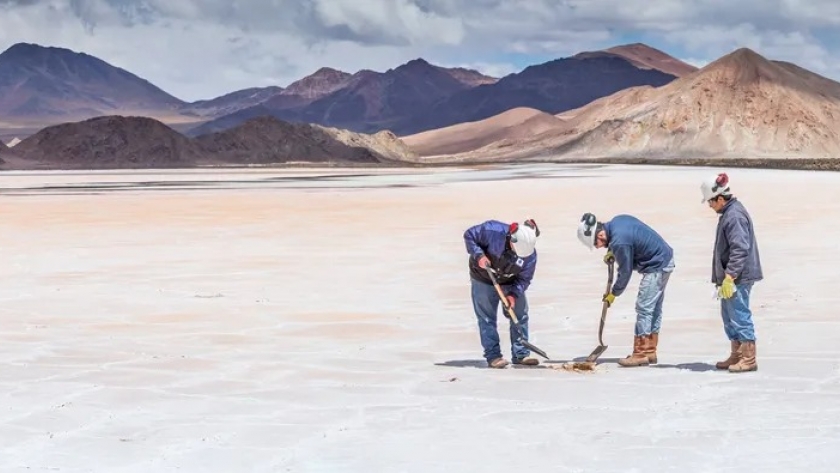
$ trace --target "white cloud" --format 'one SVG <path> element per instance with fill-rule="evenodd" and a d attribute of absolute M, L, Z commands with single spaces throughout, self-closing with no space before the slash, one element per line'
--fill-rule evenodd
<path fill-rule="evenodd" d="M 840 3 L 822 0 L 700 0 L 693 2 L 673 0 L 469 0 L 154 0 L 0 0 L 0 50 L 22 41 L 81 50 L 142 76 L 186 101 L 207 98 L 250 86 L 285 85 L 326 65 L 352 73 L 363 68 L 383 71 L 420 56 L 439 65 L 465 65 L 497 77 L 521 69 L 511 64 L 513 54 L 555 58 L 641 39 L 645 42 L 680 57 L 687 57 L 698 66 L 745 45 L 771 58 L 786 60 L 840 80 L 840 53 L 819 38 L 816 28 L 840 28 Z"/>

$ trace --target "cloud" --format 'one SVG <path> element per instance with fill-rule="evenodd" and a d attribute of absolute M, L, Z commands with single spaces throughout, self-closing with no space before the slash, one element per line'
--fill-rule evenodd
<path fill-rule="evenodd" d="M 81 50 L 138 74 L 184 100 L 208 98 L 250 86 L 285 85 L 326 65 L 353 73 L 360 69 L 387 70 L 419 56 L 437 64 L 470 66 L 494 76 L 521 70 L 523 61 L 532 63 L 638 40 L 700 65 L 745 45 L 772 59 L 785 60 L 840 80 L 840 58 L 835 31 L 840 27 L 840 2 L 817 0 L 699 0 L 692 2 L 673 0 L 403 0 L 133 0 L 0 0 L 0 50 L 21 41 Z"/>

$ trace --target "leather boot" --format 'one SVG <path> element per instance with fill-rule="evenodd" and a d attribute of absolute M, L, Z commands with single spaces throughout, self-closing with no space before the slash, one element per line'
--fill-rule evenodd
<path fill-rule="evenodd" d="M 504 368 L 509 365 L 508 361 L 503 358 L 497 358 L 488 362 L 488 366 L 495 369 L 500 369 Z"/>
<path fill-rule="evenodd" d="M 657 333 L 653 333 L 649 336 L 647 346 L 646 344 L 645 354 L 647 357 L 650 364 L 657 364 L 658 361 L 657 356 L 657 350 L 659 334 Z"/>
<path fill-rule="evenodd" d="M 740 351 L 739 353 L 740 342 L 736 340 L 731 342 L 731 352 L 729 356 L 726 360 L 717 362 L 715 365 L 717 369 L 722 369 L 720 370 L 728 369 L 732 365 L 736 364 L 740 359 Z"/>
<path fill-rule="evenodd" d="M 634 336 L 634 345 L 632 354 L 618 361 L 619 365 L 626 367 L 645 366 L 649 364 L 649 361 L 645 351 L 648 345 L 648 337 L 644 336 Z"/>
<path fill-rule="evenodd" d="M 740 358 L 738 362 L 729 366 L 728 369 L 731 372 L 748 372 L 757 370 L 756 353 L 756 348 L 755 341 L 745 341 L 740 343 L 739 352 Z"/>

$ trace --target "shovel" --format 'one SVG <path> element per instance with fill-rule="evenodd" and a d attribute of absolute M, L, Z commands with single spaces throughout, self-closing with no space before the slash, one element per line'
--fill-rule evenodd
<path fill-rule="evenodd" d="M 599 342 L 599 346 L 595 348 L 585 361 L 588 363 L 594 363 L 606 350 L 608 346 L 604 344 L 602 338 L 606 315 L 609 305 L 605 300 L 603 303 L 598 336 Z M 610 258 L 607 263 L 608 267 L 608 279 L 606 287 L 605 294 L 609 293 L 612 285 L 614 274 L 614 258 Z"/>
<path fill-rule="evenodd" d="M 505 309 L 511 318 L 519 334 L 517 341 L 534 352 L 549 360 L 549 356 L 542 350 L 526 340 L 523 330 L 513 309 L 508 303 L 507 299 L 504 295 L 498 282 L 495 277 L 495 271 L 488 266 L 484 268 L 491 279 Z"/>

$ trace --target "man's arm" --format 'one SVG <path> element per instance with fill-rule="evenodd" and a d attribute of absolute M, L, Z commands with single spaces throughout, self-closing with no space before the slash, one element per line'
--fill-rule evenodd
<path fill-rule="evenodd" d="M 623 293 L 631 278 L 633 267 L 633 249 L 632 245 L 619 245 L 611 249 L 615 257 L 615 261 L 618 266 L 617 276 L 612 288 L 611 292 L 615 297 L 619 296 Z"/>
<path fill-rule="evenodd" d="M 751 244 L 749 232 L 749 225 L 746 216 L 740 214 L 736 214 L 724 222 L 724 230 L 730 246 L 729 259 L 725 269 L 726 273 L 732 276 L 733 279 L 738 279 L 746 264 L 747 257 Z"/>
<path fill-rule="evenodd" d="M 522 297 L 530 285 L 534 275 L 537 261 L 537 256 L 535 252 L 532 258 L 526 261 L 521 272 L 516 277 L 509 291 L 509 295 L 512 295 L 518 299 Z"/>
<path fill-rule="evenodd" d="M 463 234 L 466 250 L 472 257 L 477 260 L 484 255 L 485 251 L 489 244 L 489 237 L 487 227 L 487 222 L 473 226 L 467 229 Z"/>

